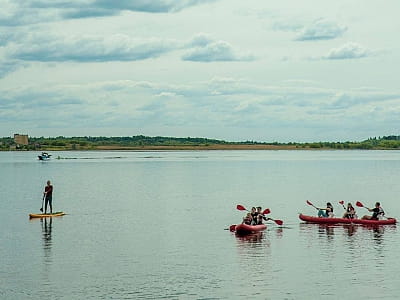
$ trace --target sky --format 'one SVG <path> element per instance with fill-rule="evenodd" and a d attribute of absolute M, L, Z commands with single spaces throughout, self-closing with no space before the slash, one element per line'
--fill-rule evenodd
<path fill-rule="evenodd" d="M 12 136 L 17 133 L 33 136 L 136 136 L 206 137 L 231 141 L 290 142 L 331 141 L 359 141 L 374 137 L 400 134 L 400 17 L 400 0 L 298 0 L 262 1 L 214 0 L 0 0 L 0 136 Z"/>

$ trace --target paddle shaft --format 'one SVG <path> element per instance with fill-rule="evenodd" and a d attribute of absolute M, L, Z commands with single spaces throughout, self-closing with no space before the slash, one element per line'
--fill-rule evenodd
<path fill-rule="evenodd" d="M 307 204 L 312 206 L 318 210 L 321 210 L 318 208 L 309 201 L 307 200 L 306 202 Z"/>
<path fill-rule="evenodd" d="M 43 206 L 45 197 L 45 193 L 42 198 L 42 205 L 40 209 L 40 211 L 44 212 L 43 211 Z"/>

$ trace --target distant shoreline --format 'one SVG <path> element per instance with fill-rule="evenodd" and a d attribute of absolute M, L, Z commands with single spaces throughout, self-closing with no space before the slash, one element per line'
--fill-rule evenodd
<path fill-rule="evenodd" d="M 2 150 L 5 151 L 27 151 L 32 152 L 69 151 L 73 152 L 74 151 L 204 151 L 227 150 L 231 150 L 256 151 L 263 150 L 276 151 L 280 150 L 313 151 L 323 150 L 321 151 L 360 150 L 369 151 L 373 150 L 377 151 L 382 150 L 398 150 L 400 149 L 386 148 L 380 148 L 366 149 L 352 148 L 350 149 L 346 148 L 338 149 L 327 147 L 313 148 L 315 147 L 292 145 L 264 145 L 266 144 L 248 145 L 241 144 L 235 145 L 223 145 L 218 144 L 214 145 L 201 145 L 195 146 L 191 145 L 159 146 L 128 146 L 110 145 L 104 146 L 80 147 L 76 149 L 57 147 L 45 147 L 40 149 L 30 150 L 23 149 L 19 150 Z"/>
<path fill-rule="evenodd" d="M 35 151 L 73 151 L 77 150 L 86 151 L 116 150 L 135 151 L 181 151 L 220 150 L 356 150 L 400 150 L 400 136 L 390 136 L 375 138 L 370 138 L 366 140 L 358 142 L 308 142 L 304 143 L 292 142 L 287 143 L 271 142 L 270 143 L 253 141 L 235 142 L 204 138 L 200 138 L 152 137 L 140 136 L 122 137 L 51 137 L 47 138 L 43 137 L 32 137 L 24 136 L 23 141 L 18 134 L 14 139 L 9 137 L 0 138 L 0 150 Z"/>

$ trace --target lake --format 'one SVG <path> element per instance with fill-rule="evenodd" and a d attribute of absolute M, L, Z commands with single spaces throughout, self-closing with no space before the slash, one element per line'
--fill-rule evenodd
<path fill-rule="evenodd" d="M 336 215 L 340 217 L 344 210 L 338 201 L 353 202 L 360 201 L 370 208 L 379 200 L 387 215 L 400 218 L 400 151 L 301 151 L 227 151 L 125 152 L 53 152 L 51 161 L 38 161 L 36 152 L 0 152 L 1 201 L 0 224 L 0 299 L 373 299 L 397 299 L 400 291 L 398 286 L 400 234 L 395 225 L 371 228 L 363 226 L 322 226 L 300 222 L 298 214 L 316 215 L 316 209 L 306 204 L 306 199 L 321 207 L 328 201 L 334 205 Z M 237 203 L 249 208 L 256 205 L 271 209 L 270 217 L 284 221 L 283 227 L 269 221 L 267 231 L 255 235 L 240 237 L 226 230 L 230 225 L 241 222 L 245 212 L 236 210 Z M 53 203 L 54 211 L 64 211 L 68 215 L 51 219 L 29 219 L 28 214 L 40 212 L 44 187 L 47 180 L 51 180 L 54 186 Z M 366 209 L 356 207 L 358 215 L 370 214 Z"/>

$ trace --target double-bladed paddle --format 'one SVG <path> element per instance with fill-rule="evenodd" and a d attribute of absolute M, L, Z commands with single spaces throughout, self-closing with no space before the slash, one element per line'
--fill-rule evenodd
<path fill-rule="evenodd" d="M 312 206 L 318 210 L 320 209 L 318 208 L 314 205 L 308 200 L 306 200 L 306 203 L 311 206 Z"/>
<path fill-rule="evenodd" d="M 238 204 L 236 208 L 239 210 L 244 211 L 250 211 L 248 210 L 243 206 L 239 204 Z M 268 208 L 266 208 L 262 213 L 263 215 L 268 214 L 270 213 L 270 209 Z"/>
<path fill-rule="evenodd" d="M 346 211 L 346 207 L 344 205 L 344 201 L 342 200 L 338 202 L 340 203 L 338 204 L 341 204 Z"/>

